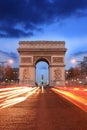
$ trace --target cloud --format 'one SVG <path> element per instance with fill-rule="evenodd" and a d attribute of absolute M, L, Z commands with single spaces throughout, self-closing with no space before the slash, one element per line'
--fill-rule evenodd
<path fill-rule="evenodd" d="M 82 61 L 85 56 L 87 56 L 87 50 L 83 50 L 81 51 L 77 50 L 77 52 L 74 52 L 69 55 L 69 57 L 67 57 L 66 62 L 67 66 L 69 64 L 67 62 L 71 63 L 69 62 L 73 59 L 77 59 L 75 60 L 79 61 L 77 60 Z M 72 63 L 71 64 L 72 66 Z"/>
<path fill-rule="evenodd" d="M 13 28 L 15 27 L 11 27 L 7 26 L 9 27 L 1 26 L 3 27 L 0 27 L 1 32 L 0 33 L 0 37 L 4 38 L 5 37 L 6 38 L 11 37 L 16 38 L 14 37 L 19 38 L 23 36 L 24 37 L 30 36 L 33 36 L 33 32 L 23 32 L 25 31 L 18 29 Z"/>
<path fill-rule="evenodd" d="M 76 56 L 87 55 L 87 50 L 85 51 L 80 51 L 73 53 L 73 56 Z"/>
<path fill-rule="evenodd" d="M 60 22 L 60 21 L 65 19 L 66 18 L 74 15 L 75 16 L 81 17 L 83 16 L 87 16 L 87 0 L 79 0 L 79 2 L 75 0 L 39 0 L 35 1 L 37 0 L 1 0 L 0 3 L 0 37 L 4 38 L 13 37 L 11 38 L 17 37 L 15 38 L 24 37 L 30 37 L 36 34 L 34 33 L 42 30 L 44 24 L 50 24 L 54 22 Z"/>
<path fill-rule="evenodd" d="M 19 58 L 17 54 L 18 53 L 9 52 L 11 53 L 5 52 L 0 50 L 0 62 L 5 61 L 9 61 L 7 60 L 11 59 L 15 62 L 13 63 L 14 65 L 12 66 L 17 67 L 18 67 L 19 63 Z"/>

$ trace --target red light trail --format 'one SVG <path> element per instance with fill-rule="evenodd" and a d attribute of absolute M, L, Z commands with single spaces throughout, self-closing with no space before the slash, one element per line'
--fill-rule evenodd
<path fill-rule="evenodd" d="M 65 98 L 80 108 L 86 112 L 87 112 L 87 89 L 86 88 L 82 88 L 70 87 L 55 87 L 57 88 L 52 88 L 52 92 L 53 91 Z"/>

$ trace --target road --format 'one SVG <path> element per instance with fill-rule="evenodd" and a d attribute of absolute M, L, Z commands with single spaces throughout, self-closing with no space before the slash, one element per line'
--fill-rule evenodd
<path fill-rule="evenodd" d="M 57 94 L 52 91 L 51 89 L 47 88 L 42 88 L 35 91 L 35 92 L 30 95 L 28 94 L 29 96 L 24 100 L 16 104 L 7 105 L 5 108 L 1 106 L 0 113 L 0 130 L 87 130 L 87 112 L 84 111 L 79 108 L 64 98 Z M 19 97 L 25 97 L 27 94 L 27 92 L 23 93 L 20 94 L 22 95 L 16 95 Z M 4 100 L 6 100 L 6 97 L 3 97 L 1 104 L 3 104 Z M 13 98 L 10 94 L 10 99 Z M 5 103 L 4 105 L 6 105 Z M 8 91 L 9 93 L 9 90 Z"/>
<path fill-rule="evenodd" d="M 65 98 L 76 105 L 80 108 L 86 112 L 87 112 L 87 88 L 81 87 L 56 87 L 51 89 L 53 90 L 53 91 Z"/>

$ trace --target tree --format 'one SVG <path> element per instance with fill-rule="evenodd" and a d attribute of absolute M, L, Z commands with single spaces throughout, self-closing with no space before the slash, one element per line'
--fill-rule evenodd
<path fill-rule="evenodd" d="M 78 67 L 76 67 L 76 69 L 75 67 L 73 71 L 74 75 L 73 74 L 74 78 L 80 78 L 80 71 Z"/>
<path fill-rule="evenodd" d="M 73 78 L 74 74 L 74 68 L 71 67 L 68 71 L 68 76 L 70 79 Z"/>
<path fill-rule="evenodd" d="M 5 68 L 5 67 L 0 65 L 0 80 L 1 82 L 4 81 L 5 71 L 4 72 Z"/>
<path fill-rule="evenodd" d="M 66 79 L 72 79 L 73 77 L 73 79 L 81 77 L 80 76 L 80 69 L 78 67 L 74 68 L 71 67 L 67 72 L 66 77 Z"/>
<path fill-rule="evenodd" d="M 7 67 L 6 65 L 5 72 L 5 79 L 10 80 L 11 81 L 13 76 L 13 72 L 11 66 L 9 64 Z"/>
<path fill-rule="evenodd" d="M 81 64 L 81 69 L 83 74 L 86 75 L 87 75 L 87 57 L 86 55 L 83 59 L 82 63 Z"/>

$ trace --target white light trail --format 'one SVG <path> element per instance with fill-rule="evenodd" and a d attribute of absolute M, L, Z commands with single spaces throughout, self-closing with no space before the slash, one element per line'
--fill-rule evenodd
<path fill-rule="evenodd" d="M 5 90 L 5 88 L 1 90 L 0 88 L 0 109 L 10 106 L 11 106 L 20 102 L 22 102 L 27 99 L 30 95 L 34 94 L 39 88 L 40 87 L 32 87 L 34 88 L 30 87 L 27 87 L 23 86 L 25 87 L 20 87 L 10 88 L 6 88 Z"/>

